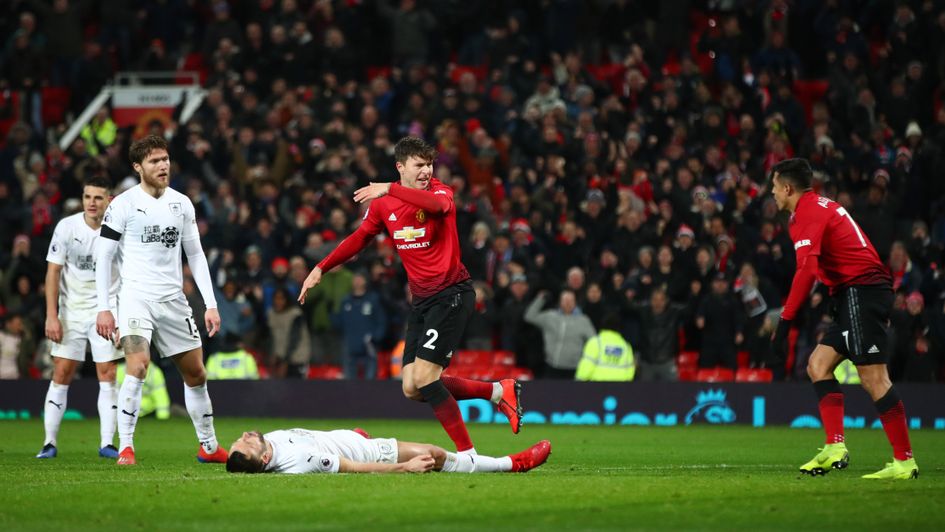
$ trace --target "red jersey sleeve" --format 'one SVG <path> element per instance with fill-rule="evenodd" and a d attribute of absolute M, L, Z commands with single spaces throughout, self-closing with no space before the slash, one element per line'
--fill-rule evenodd
<path fill-rule="evenodd" d="M 393 183 L 390 188 L 389 195 L 402 201 L 419 207 L 430 213 L 437 214 L 444 214 L 450 212 L 453 206 L 453 193 L 451 188 L 442 184 L 438 181 L 431 181 L 432 184 L 430 190 L 420 190 L 408 188 L 403 186 L 398 183 Z"/>
<path fill-rule="evenodd" d="M 376 209 L 371 204 L 367 209 L 360 225 L 357 230 L 346 238 L 317 265 L 324 273 L 337 266 L 346 262 L 358 253 L 377 235 L 385 228 Z"/>

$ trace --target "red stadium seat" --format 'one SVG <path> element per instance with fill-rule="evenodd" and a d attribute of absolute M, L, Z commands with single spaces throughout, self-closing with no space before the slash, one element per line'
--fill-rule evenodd
<path fill-rule="evenodd" d="M 312 379 L 339 380 L 344 378 L 343 372 L 340 366 L 332 365 L 313 365 L 309 367 L 307 378 Z"/>
<path fill-rule="evenodd" d="M 677 368 L 695 368 L 698 363 L 699 353 L 695 351 L 681 351 L 676 358 Z"/>
<path fill-rule="evenodd" d="M 368 80 L 370 81 L 377 77 L 384 77 L 390 79 L 392 70 L 390 66 L 369 66 L 366 70 L 366 75 Z"/>
<path fill-rule="evenodd" d="M 71 92 L 68 87 L 42 87 L 42 120 L 45 125 L 51 126 L 63 123 L 65 120 L 65 114 L 70 104 Z"/>
<path fill-rule="evenodd" d="M 697 376 L 698 370 L 695 366 L 691 367 L 677 367 L 678 377 L 679 381 L 684 382 L 688 382 L 695 381 Z"/>
<path fill-rule="evenodd" d="M 804 109 L 806 121 L 809 127 L 812 123 L 812 107 L 814 103 L 822 101 L 828 89 L 828 82 L 825 80 L 812 79 L 814 80 L 796 80 L 793 85 L 793 91 L 795 96 L 801 104 Z"/>
<path fill-rule="evenodd" d="M 767 368 L 739 368 L 735 375 L 735 382 L 771 382 L 773 379 L 773 375 L 771 370 Z"/>
<path fill-rule="evenodd" d="M 735 374 L 733 370 L 726 368 L 717 367 L 715 368 L 705 368 L 699 369 L 695 379 L 699 382 L 726 382 L 733 381 Z"/>
<path fill-rule="evenodd" d="M 482 82 L 486 78 L 487 72 L 487 68 L 483 66 L 467 65 L 455 65 L 450 72 L 450 78 L 453 84 L 458 83 L 461 76 L 468 72 L 473 74 L 478 82 Z"/>
<path fill-rule="evenodd" d="M 494 366 L 498 367 L 509 368 L 514 366 L 516 361 L 515 354 L 510 351 L 500 350 L 494 352 L 493 361 Z"/>
<path fill-rule="evenodd" d="M 750 353 L 747 351 L 738 351 L 737 356 L 737 368 L 745 368 L 749 366 L 750 357 Z"/>
<path fill-rule="evenodd" d="M 492 351 L 468 350 L 462 350 L 455 353 L 452 358 L 451 365 L 462 366 L 470 366 L 480 368 L 488 368 L 492 367 L 494 360 L 494 355 Z"/>

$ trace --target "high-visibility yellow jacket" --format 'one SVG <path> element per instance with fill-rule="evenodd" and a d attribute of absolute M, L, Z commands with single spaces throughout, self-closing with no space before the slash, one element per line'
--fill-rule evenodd
<path fill-rule="evenodd" d="M 260 377 L 257 365 L 253 356 L 242 348 L 238 350 L 230 352 L 221 352 L 215 353 L 208 358 L 206 366 L 207 372 L 207 378 L 211 380 L 258 380 Z"/>
<path fill-rule="evenodd" d="M 845 359 L 834 369 L 834 374 L 837 381 L 841 384 L 862 384 L 857 370 L 854 364 L 849 359 Z"/>
<path fill-rule="evenodd" d="M 584 345 L 583 354 L 576 371 L 576 380 L 583 381 L 632 381 L 635 374 L 634 354 L 631 347 L 617 331 L 602 329 L 598 334 L 588 340 Z"/>

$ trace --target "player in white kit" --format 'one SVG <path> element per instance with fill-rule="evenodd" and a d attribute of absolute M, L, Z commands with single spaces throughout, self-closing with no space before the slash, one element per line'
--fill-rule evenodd
<path fill-rule="evenodd" d="M 106 211 L 95 257 L 99 265 L 110 263 L 116 251 L 120 249 L 122 259 L 117 311 L 117 328 L 126 359 L 126 375 L 118 395 L 119 466 L 136 464 L 133 437 L 142 395 L 142 386 L 148 370 L 150 347 L 152 342 L 162 357 L 170 357 L 184 379 L 185 406 L 193 421 L 200 444 L 197 457 L 200 462 L 224 463 L 228 454 L 217 442 L 213 422 L 213 409 L 207 390 L 201 339 L 192 311 L 183 293 L 182 250 L 187 255 L 189 267 L 206 306 L 205 323 L 209 335 L 214 336 L 221 326 L 206 258 L 200 244 L 193 204 L 187 196 L 169 188 L 170 162 L 166 140 L 152 134 L 135 142 L 129 148 L 130 161 L 142 181 L 115 198 Z M 110 338 L 116 330 L 116 319 L 110 309 L 107 288 L 111 283 L 111 269 L 99 267 L 96 272 L 98 302 L 97 331 L 102 337 Z"/>
<path fill-rule="evenodd" d="M 92 177 L 84 181 L 82 199 L 83 211 L 64 218 L 57 224 L 48 250 L 45 288 L 47 315 L 44 334 L 52 341 L 53 373 L 44 403 L 44 418 L 45 438 L 43 448 L 36 457 L 41 459 L 54 458 L 58 455 L 57 438 L 67 403 L 68 390 L 77 369 L 85 360 L 87 345 L 90 344 L 99 384 L 98 409 L 100 420 L 100 433 L 99 456 L 106 458 L 117 458 L 118 452 L 113 443 L 116 427 L 116 365 L 122 355 L 112 342 L 96 334 L 95 324 L 97 303 L 96 298 L 94 247 L 99 237 L 102 220 L 110 199 L 110 182 L 104 177 Z M 108 288 L 108 304 L 114 309 L 118 281 L 117 276 Z"/>
<path fill-rule="evenodd" d="M 372 438 L 361 429 L 349 430 L 318 431 L 295 428 L 262 434 L 258 431 L 246 432 L 232 445 L 226 471 L 237 473 L 383 473 L 404 472 L 421 473 L 431 471 L 462 473 L 485 472 L 526 472 L 545 463 L 551 451 L 550 441 L 543 440 L 525 450 L 515 454 L 498 458 L 475 454 L 453 453 L 433 445 L 400 441 L 388 438 Z"/>

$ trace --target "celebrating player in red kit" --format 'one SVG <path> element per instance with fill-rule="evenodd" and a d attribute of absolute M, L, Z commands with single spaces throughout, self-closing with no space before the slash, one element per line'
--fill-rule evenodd
<path fill-rule="evenodd" d="M 849 457 L 844 439 L 844 398 L 833 371 L 843 358 L 849 358 L 856 367 L 863 386 L 871 397 L 879 413 L 884 430 L 893 448 L 894 460 L 883 469 L 863 478 L 882 479 L 909 479 L 918 477 L 918 469 L 912 454 L 903 404 L 889 378 L 887 370 L 886 328 L 893 300 L 891 277 L 869 240 L 842 206 L 813 192 L 811 188 L 812 170 L 807 160 L 789 159 L 776 164 L 771 170 L 773 193 L 778 208 L 792 213 L 788 228 L 796 251 L 797 270 L 777 328 L 772 338 L 774 354 L 782 363 L 786 355 L 788 329 L 817 280 L 825 284 L 835 299 L 833 323 L 811 355 L 807 370 L 819 399 L 819 409 L 826 435 L 825 446 L 817 456 L 800 467 L 800 472 L 812 475 L 823 475 L 832 469 L 843 469 L 848 465 Z"/>
<path fill-rule="evenodd" d="M 475 298 L 468 271 L 461 262 L 452 189 L 432 177 L 436 150 L 421 139 L 407 136 L 396 144 L 394 154 L 400 183 L 373 183 L 356 191 L 353 200 L 362 203 L 373 200 L 365 213 L 360 227 L 314 268 L 302 285 L 299 301 L 303 303 L 308 290 L 320 282 L 322 274 L 354 256 L 384 230 L 391 236 L 406 270 L 413 303 L 407 322 L 402 374 L 404 394 L 410 399 L 429 403 L 438 419 L 460 452 L 476 454 L 456 400 L 478 398 L 492 400 L 509 419 L 514 434 L 519 432 L 522 411 L 519 398 L 521 385 L 511 378 L 492 383 L 442 375 L 460 341 L 465 323 L 472 314 Z"/>

